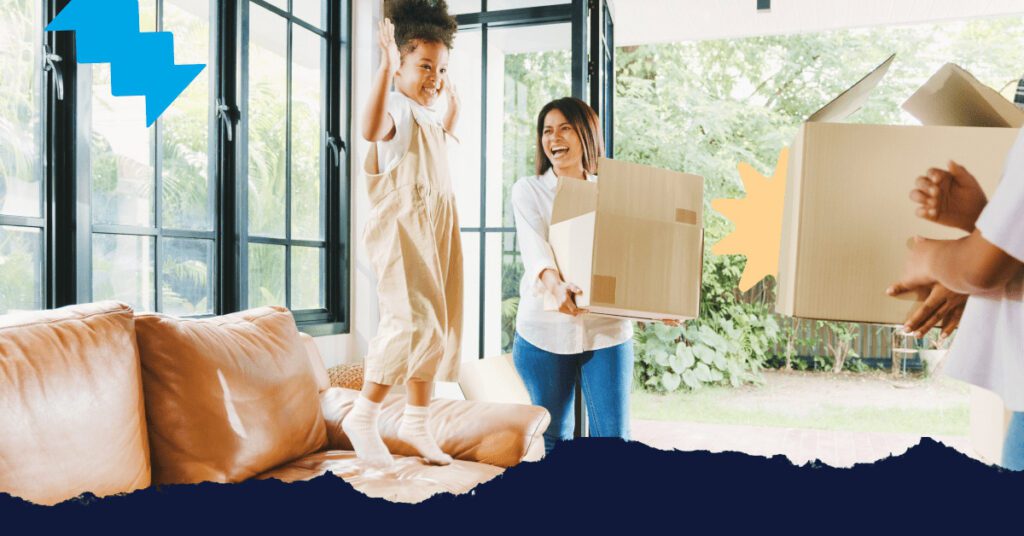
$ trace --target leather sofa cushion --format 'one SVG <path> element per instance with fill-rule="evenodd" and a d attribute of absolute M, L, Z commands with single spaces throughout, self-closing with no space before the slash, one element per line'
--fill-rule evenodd
<path fill-rule="evenodd" d="M 142 489 L 150 484 L 150 469 L 138 352 L 133 329 L 133 311 L 126 305 L 115 302 L 102 302 L 46 311 L 0 316 L 0 490 L 41 504 L 54 504 L 88 491 L 101 496 Z"/>
<path fill-rule="evenodd" d="M 311 364 L 317 384 L 318 391 L 322 391 L 330 387 L 330 382 L 327 370 L 315 341 L 313 337 L 305 333 L 300 333 L 300 337 L 303 343 L 308 358 Z"/>
<path fill-rule="evenodd" d="M 140 352 L 155 483 L 238 482 L 320 449 L 326 444 L 326 432 L 318 400 L 317 380 L 290 312 L 280 307 L 266 307 L 209 319 L 181 319 L 155 314 L 139 314 L 135 321 Z"/>
<path fill-rule="evenodd" d="M 288 482 L 312 479 L 329 471 L 345 480 L 357 490 L 371 497 L 387 499 L 394 502 L 411 503 L 421 502 L 438 493 L 463 494 L 501 474 L 504 469 L 490 465 L 458 460 L 447 466 L 426 465 L 419 457 L 396 457 L 394 467 L 385 471 L 369 469 L 350 451 L 329 450 L 315 453 L 258 476 L 261 479 L 272 478 Z"/>
<path fill-rule="evenodd" d="M 512 467 L 523 461 L 536 461 L 544 456 L 544 443 L 542 435 L 550 421 L 550 414 L 540 406 L 438 399 L 431 401 L 429 425 L 431 432 L 443 451 L 457 459 L 482 463 L 503 467 Z M 320 393 L 322 412 L 327 423 L 328 443 L 330 449 L 352 450 L 351 443 L 341 428 L 341 422 L 352 408 L 360 392 L 348 389 L 333 387 Z M 380 421 L 381 435 L 390 452 L 395 455 L 414 456 L 418 454 L 412 446 L 399 439 L 397 432 L 405 406 L 405 395 L 391 394 L 383 400 Z"/>

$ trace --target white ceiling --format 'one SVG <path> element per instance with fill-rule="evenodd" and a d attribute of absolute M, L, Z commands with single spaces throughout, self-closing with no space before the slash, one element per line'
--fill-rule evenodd
<path fill-rule="evenodd" d="M 616 46 L 813 32 L 845 28 L 918 23 L 1024 13 L 1024 0 L 772 0 L 770 12 L 757 12 L 757 0 L 613 0 L 616 23 Z"/>

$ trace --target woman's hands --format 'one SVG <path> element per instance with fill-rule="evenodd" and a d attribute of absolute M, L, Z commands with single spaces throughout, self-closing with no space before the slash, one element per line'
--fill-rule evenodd
<path fill-rule="evenodd" d="M 578 308 L 575 303 L 575 296 L 581 295 L 583 291 L 577 285 L 563 281 L 558 272 L 549 268 L 544 270 L 541 274 L 540 278 L 546 290 L 554 299 L 557 304 L 559 312 L 573 316 L 578 316 L 587 312 L 587 310 Z"/>
<path fill-rule="evenodd" d="M 378 23 L 379 45 L 381 52 L 381 68 L 386 69 L 389 76 L 393 76 L 399 69 L 401 64 L 401 56 L 395 40 L 395 27 L 390 19 L 385 18 Z"/>
<path fill-rule="evenodd" d="M 957 163 L 951 161 L 947 170 L 932 168 L 923 176 L 917 178 L 914 189 L 910 193 L 910 199 L 919 205 L 916 211 L 917 216 L 944 225 L 961 229 L 971 233 L 975 227 L 975 223 L 987 203 L 987 197 L 974 176 Z"/>

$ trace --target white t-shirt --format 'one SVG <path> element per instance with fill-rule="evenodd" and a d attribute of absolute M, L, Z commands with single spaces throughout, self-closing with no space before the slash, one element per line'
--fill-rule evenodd
<path fill-rule="evenodd" d="M 1018 277 L 1008 285 L 1001 299 L 973 296 L 968 299 L 958 332 L 952 346 L 946 372 L 950 376 L 990 390 L 1001 396 L 1006 407 L 1014 411 L 1024 411 L 1024 287 L 1024 278 Z M 1021 133 L 1008 157 L 1003 177 L 995 193 L 977 221 L 976 226 L 985 239 L 1016 259 L 1024 262 L 1024 132 Z"/>
<path fill-rule="evenodd" d="M 443 126 L 443 122 L 439 113 L 433 107 L 426 107 L 407 97 L 399 91 L 394 91 L 389 94 L 386 110 L 395 123 L 395 134 L 390 141 L 377 141 L 378 167 L 381 173 L 389 171 L 395 167 L 408 150 L 413 132 L 412 122 L 416 121 L 421 125 L 432 125 Z"/>
<path fill-rule="evenodd" d="M 544 288 L 538 277 L 544 269 L 557 269 L 553 252 L 547 240 L 558 179 L 549 169 L 544 175 L 524 177 L 515 183 L 511 191 L 511 201 L 519 245 L 525 270 L 520 286 L 520 300 L 516 322 L 516 330 L 521 337 L 539 349 L 558 354 L 574 354 L 616 346 L 631 339 L 633 335 L 633 325 L 630 320 L 612 318 L 586 314 L 575 317 L 560 312 L 544 310 Z M 596 180 L 595 176 L 588 176 L 588 180 Z"/>

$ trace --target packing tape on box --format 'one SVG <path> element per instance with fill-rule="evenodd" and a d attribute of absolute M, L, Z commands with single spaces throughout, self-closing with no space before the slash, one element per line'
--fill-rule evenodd
<path fill-rule="evenodd" d="M 675 218 L 676 222 L 681 223 L 696 225 L 697 223 L 697 215 L 695 211 L 688 210 L 684 209 L 676 209 L 676 213 Z"/>
<path fill-rule="evenodd" d="M 598 275 L 594 275 L 592 279 L 592 302 L 596 302 L 608 304 L 615 304 L 616 288 L 616 281 L 615 277 Z"/>

